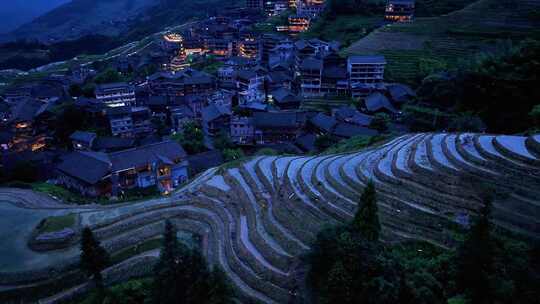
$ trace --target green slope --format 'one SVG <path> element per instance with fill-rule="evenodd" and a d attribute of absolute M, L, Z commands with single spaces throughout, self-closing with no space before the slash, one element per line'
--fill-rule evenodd
<path fill-rule="evenodd" d="M 382 54 L 386 56 L 388 63 L 388 75 L 391 80 L 413 83 L 417 82 L 426 72 L 432 71 L 432 65 L 454 67 L 461 61 L 472 57 L 481 52 L 488 52 L 496 50 L 499 40 L 511 40 L 516 41 L 526 38 L 539 37 L 540 20 L 539 16 L 540 0 L 480 0 L 461 10 L 438 17 L 417 18 L 414 22 L 405 24 L 392 24 L 379 29 L 355 43 L 344 51 L 345 54 Z"/>

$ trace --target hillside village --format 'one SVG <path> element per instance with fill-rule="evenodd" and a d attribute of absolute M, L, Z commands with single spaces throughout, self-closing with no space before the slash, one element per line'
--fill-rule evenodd
<path fill-rule="evenodd" d="M 535 304 L 540 297 L 540 245 L 540 91 L 537 84 L 540 50 L 540 0 L 383 0 L 271 0 L 220 1 L 218 7 L 156 33 L 98 55 L 85 54 L 26 71 L 0 70 L 0 216 L 0 303 L 168 304 L 183 303 L 338 303 Z M 156 10 L 167 8 L 176 1 L 162 0 Z"/>
<path fill-rule="evenodd" d="M 166 33 L 154 40 L 145 53 L 117 57 L 107 64 L 75 66 L 66 74 L 52 74 L 43 79 L 10 87 L 3 92 L 1 145 L 3 169 L 9 171 L 23 164 L 32 164 L 34 179 L 52 182 L 84 195 L 117 197 L 128 190 L 152 187 L 163 193 L 168 193 L 204 169 L 269 148 L 279 153 L 316 153 L 341 140 L 358 136 L 375 137 L 385 133 L 404 133 L 409 129 L 401 121 L 401 106 L 416 96 L 408 85 L 384 82 L 385 56 L 375 55 L 341 57 L 340 42 L 298 37 L 323 13 L 325 1 L 276 1 L 272 4 L 249 0 L 246 8 L 237 9 L 194 23 L 182 31 Z M 412 20 L 414 11 L 411 4 L 404 9 L 399 6 L 404 4 L 390 1 L 386 10 L 386 20 L 404 22 Z M 297 13 L 288 16 L 288 26 L 276 25 L 275 32 L 261 33 L 253 29 L 268 16 L 272 17 L 291 10 Z M 134 163 L 117 168 L 112 159 L 117 152 L 132 155 Z M 173 156 L 152 152 L 157 144 L 169 147 Z M 64 119 L 81 121 L 69 126 L 58 126 Z M 87 172 L 89 167 L 104 168 L 95 172 Z M 302 19 L 305 29 L 297 25 Z"/>

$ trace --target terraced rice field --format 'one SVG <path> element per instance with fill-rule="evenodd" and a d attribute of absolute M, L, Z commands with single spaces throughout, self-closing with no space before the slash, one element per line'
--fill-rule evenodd
<path fill-rule="evenodd" d="M 424 240 L 443 247 L 453 246 L 452 227 L 475 214 L 482 205 L 480 197 L 484 191 L 497 190 L 498 195 L 494 204 L 493 221 L 497 226 L 528 238 L 540 239 L 540 137 L 498 136 L 479 134 L 420 133 L 401 136 L 379 146 L 352 153 L 314 156 L 259 156 L 244 162 L 233 168 L 211 169 L 169 198 L 110 208 L 96 207 L 92 210 L 79 211 L 79 222 L 92 227 L 109 252 L 116 252 L 161 234 L 164 220 L 169 219 L 181 230 L 200 235 L 203 242 L 202 250 L 210 262 L 221 267 L 237 290 L 240 302 L 287 303 L 298 278 L 297 268 L 299 255 L 307 252 L 318 231 L 326 223 L 341 223 L 352 219 L 365 184 L 372 180 L 378 192 L 379 215 L 383 230 L 383 239 L 389 241 Z M 126 271 L 149 265 L 159 255 L 153 250 L 115 266 L 114 271 Z M 21 283 L 7 281 L 5 273 L 0 287 L 15 288 Z M 49 277 L 34 275 L 32 284 L 39 284 Z M 61 295 L 43 302 L 49 303 Z"/>
<path fill-rule="evenodd" d="M 498 39 L 507 40 L 518 40 L 528 37 L 539 35 L 540 19 L 532 17 L 532 13 L 540 8 L 540 0 L 517 0 L 513 1 L 495 0 L 480 0 L 460 10 L 440 17 L 418 18 L 411 23 L 389 25 L 374 31 L 345 50 L 344 54 L 382 54 L 387 57 L 388 67 L 391 77 L 398 81 L 411 82 L 411 78 L 420 72 L 420 59 L 433 59 L 445 62 L 451 67 L 463 60 L 470 58 L 483 51 L 492 51 L 496 49 Z"/>

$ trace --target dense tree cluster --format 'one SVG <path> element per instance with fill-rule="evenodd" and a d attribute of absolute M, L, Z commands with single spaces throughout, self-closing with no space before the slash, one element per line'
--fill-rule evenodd
<path fill-rule="evenodd" d="M 16 41 L 1 45 L 0 48 L 5 48 L 13 51 L 16 55 L 8 57 L 0 61 L 0 69 L 4 69 L 13 68 L 25 70 L 33 68 L 53 62 L 58 61 L 62 61 L 73 58 L 82 54 L 101 54 L 107 51 L 123 44 L 126 40 L 100 35 L 88 35 L 75 40 L 68 40 L 46 45 L 35 41 Z"/>
<path fill-rule="evenodd" d="M 462 116 L 459 121 L 455 121 L 457 125 L 472 125 L 470 129 L 479 129 L 483 123 L 487 126 L 488 131 L 496 133 L 512 133 L 525 131 L 534 124 L 534 108 L 539 104 L 540 96 L 540 88 L 537 84 L 540 68 L 540 42 L 535 40 L 525 40 L 517 46 L 506 46 L 500 51 L 493 55 L 482 55 L 459 71 L 454 73 L 433 75 L 425 79 L 418 92 L 420 101 L 439 107 L 456 111 L 457 112 L 468 112 L 475 121 L 466 122 Z M 484 122 L 478 122 L 477 116 Z"/>
<path fill-rule="evenodd" d="M 307 260 L 310 267 L 308 281 L 312 291 L 314 303 L 442 303 L 536 303 L 539 298 L 539 291 L 537 287 L 540 277 L 540 273 L 538 249 L 532 249 L 524 243 L 504 237 L 499 233 L 495 233 L 490 223 L 490 199 L 485 200 L 485 207 L 456 250 L 445 250 L 426 243 L 415 242 L 393 245 L 379 242 L 380 227 L 377 213 L 376 194 L 373 184 L 369 184 L 362 195 L 359 210 L 350 224 L 323 229 L 318 235 L 317 239 Z"/>
<path fill-rule="evenodd" d="M 204 134 L 202 128 L 194 122 L 187 122 L 183 127 L 183 131 L 174 136 L 174 137 L 184 148 L 188 154 L 194 154 L 202 152 L 205 150 L 204 141 Z"/>
<path fill-rule="evenodd" d="M 98 292 L 98 297 L 103 298 L 104 287 L 103 278 L 101 273 L 106 267 L 109 261 L 109 258 L 107 253 L 98 240 L 96 240 L 90 228 L 87 227 L 83 229 L 81 239 L 81 255 L 80 262 L 81 270 L 91 277 Z"/>
<path fill-rule="evenodd" d="M 167 221 L 163 241 L 163 245 L 159 261 L 155 267 L 154 285 L 152 295 L 153 303 L 158 304 L 174 304 L 178 303 L 180 298 L 182 303 L 204 304 L 205 303 L 212 304 L 231 303 L 232 291 L 226 282 L 224 274 L 218 268 L 210 269 L 208 267 L 206 261 L 198 251 L 191 249 L 177 241 L 175 228 L 171 223 Z"/>
<path fill-rule="evenodd" d="M 233 292 L 227 281 L 224 273 L 218 268 L 209 268 L 205 259 L 198 250 L 190 248 L 178 241 L 175 227 L 170 221 L 166 221 L 162 241 L 162 245 L 158 262 L 154 265 L 154 273 L 152 278 L 131 281 L 105 290 L 101 273 L 107 264 L 108 257 L 105 251 L 95 239 L 90 229 L 84 229 L 81 244 L 81 268 L 93 279 L 98 290 L 82 303 L 89 304 L 175 304 L 180 303 L 191 304 L 223 304 L 232 303 Z"/>

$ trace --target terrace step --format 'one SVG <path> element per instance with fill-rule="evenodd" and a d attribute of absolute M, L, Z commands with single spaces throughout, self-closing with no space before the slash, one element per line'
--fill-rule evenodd
<path fill-rule="evenodd" d="M 303 164 L 297 175 L 297 179 L 301 188 L 307 195 L 317 206 L 322 211 L 339 221 L 352 219 L 353 215 L 351 209 L 346 209 L 348 206 L 339 201 L 333 201 L 324 196 L 319 190 L 319 188 L 325 188 L 312 184 L 312 178 L 314 174 L 315 166 L 328 157 L 316 157 L 310 159 Z M 316 184 L 322 183 L 320 180 Z"/>
<path fill-rule="evenodd" d="M 452 162 L 454 166 L 461 169 L 478 175 L 487 178 L 496 178 L 500 176 L 500 174 L 494 171 L 478 165 L 465 159 L 459 151 L 457 144 L 459 141 L 459 135 L 454 134 L 450 134 L 445 137 L 443 144 L 443 151 L 448 159 Z"/>
<path fill-rule="evenodd" d="M 518 136 L 508 136 L 495 136 L 493 143 L 494 147 L 502 154 L 510 158 L 512 158 L 525 163 L 526 164 L 534 166 L 540 166 L 540 160 L 528 150 L 526 143 L 526 138 Z"/>
<path fill-rule="evenodd" d="M 346 154 L 344 155 L 340 155 L 326 160 L 318 166 L 316 173 L 317 179 L 321 179 L 324 177 L 333 187 L 338 193 L 348 198 L 353 201 L 358 201 L 358 191 L 352 188 L 342 177 L 342 168 L 346 162 L 347 162 L 358 154 Z"/>
<path fill-rule="evenodd" d="M 225 260 L 230 266 L 231 271 L 236 274 L 253 289 L 267 295 L 267 300 L 271 300 L 272 303 L 276 302 L 279 303 L 287 299 L 287 291 L 273 282 L 272 276 L 268 277 L 270 273 L 259 270 L 257 272 L 249 266 L 255 266 L 252 259 L 247 259 L 246 252 L 239 251 L 241 243 L 240 222 L 234 220 L 232 214 L 223 207 L 224 203 L 209 196 L 200 195 L 199 198 L 203 204 L 202 207 L 211 209 L 202 210 L 200 214 L 208 216 L 212 219 L 211 224 L 215 226 L 215 230 L 221 231 L 218 238 L 225 243 L 219 247 L 224 248 Z M 215 208 L 222 210 L 217 213 L 210 211 Z M 252 256 L 255 254 L 250 252 Z"/>
<path fill-rule="evenodd" d="M 273 164 L 277 157 L 278 156 L 271 156 L 267 157 L 264 157 L 257 161 L 255 169 L 260 181 L 265 185 L 265 188 L 274 192 L 276 191 L 275 182 L 273 176 Z"/>
<path fill-rule="evenodd" d="M 456 149 L 465 160 L 481 165 L 486 165 L 489 161 L 479 152 L 475 143 L 475 134 L 466 133 L 464 134 L 459 134 L 456 139 Z"/>
<path fill-rule="evenodd" d="M 451 161 L 446 155 L 443 148 L 447 134 L 436 134 L 432 136 L 430 141 L 427 142 L 428 150 L 428 157 L 431 163 L 438 169 L 448 174 L 458 174 L 460 170 L 455 166 L 453 165 Z"/>
<path fill-rule="evenodd" d="M 256 197 L 258 197 L 256 207 L 258 211 L 262 216 L 266 228 L 272 235 L 281 236 L 280 240 L 283 245 L 283 247 L 288 248 L 294 253 L 298 254 L 310 248 L 306 245 L 287 230 L 283 224 L 276 219 L 273 213 L 273 207 L 272 196 L 265 186 L 263 182 L 260 181 L 256 168 L 261 159 L 259 158 L 247 162 L 244 166 L 247 176 L 244 177 L 250 185 L 252 180 L 254 184 L 253 190 Z"/>
<path fill-rule="evenodd" d="M 529 136 L 526 141 L 527 148 L 528 148 L 531 153 L 535 154 L 537 158 L 540 157 L 540 134 L 536 134 L 536 135 Z"/>
<path fill-rule="evenodd" d="M 248 203 L 243 209 L 249 214 L 253 216 L 254 218 L 256 230 L 257 233 L 271 249 L 270 251 L 274 252 L 279 255 L 285 258 L 291 258 L 292 256 L 283 249 L 273 237 L 269 235 L 263 226 L 261 216 L 261 212 L 257 204 L 257 201 L 250 187 L 241 174 L 239 168 L 234 168 L 228 170 L 229 175 L 232 176 L 241 187 L 242 193 L 239 193 L 241 197 L 246 196 Z"/>

